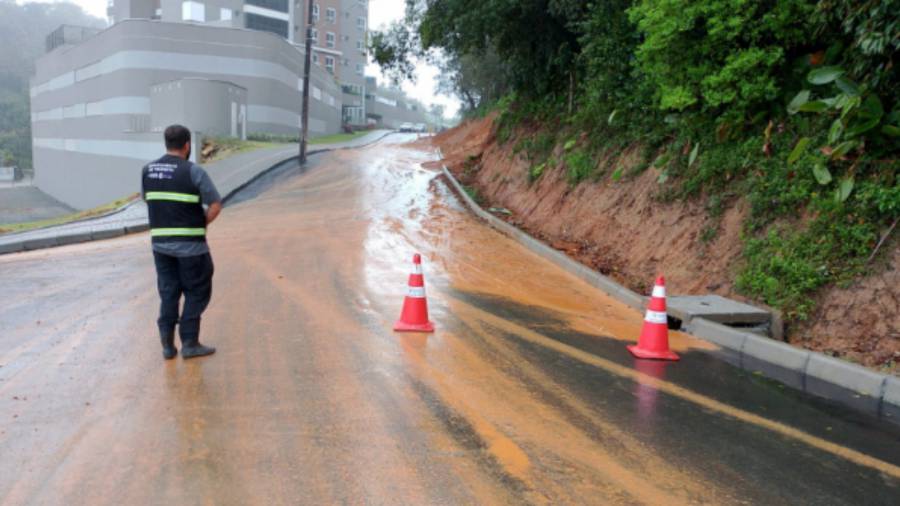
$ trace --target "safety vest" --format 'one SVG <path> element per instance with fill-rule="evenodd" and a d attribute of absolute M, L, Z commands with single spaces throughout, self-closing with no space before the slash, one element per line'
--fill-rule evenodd
<path fill-rule="evenodd" d="M 199 188 L 193 182 L 191 176 L 191 162 L 171 155 L 166 155 L 161 158 L 146 165 L 142 172 L 142 184 L 144 195 L 148 208 L 151 238 L 153 243 L 162 242 L 191 241 L 206 242 L 206 215 L 201 203 Z"/>

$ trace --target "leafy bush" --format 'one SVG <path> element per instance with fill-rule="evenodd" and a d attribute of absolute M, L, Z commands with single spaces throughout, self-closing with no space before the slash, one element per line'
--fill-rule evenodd
<path fill-rule="evenodd" d="M 808 295 L 827 283 L 843 281 L 858 273 L 865 257 L 871 250 L 877 238 L 877 229 L 872 223 L 861 220 L 852 213 L 844 213 L 831 208 L 813 221 L 806 230 L 794 231 L 786 227 L 774 227 L 765 237 L 748 239 L 744 252 L 746 267 L 737 275 L 736 284 L 738 289 L 775 307 L 783 309 L 788 319 L 806 319 L 815 302 Z"/>
<path fill-rule="evenodd" d="M 816 4 L 810 0 L 640 0 L 629 10 L 630 18 L 644 35 L 644 41 L 637 47 L 636 55 L 639 68 L 647 76 L 656 92 L 658 106 L 663 109 L 681 111 L 690 108 L 717 111 L 726 110 L 730 115 L 742 117 L 780 96 L 786 62 L 807 39 L 813 27 L 810 20 Z"/>
<path fill-rule="evenodd" d="M 595 162 L 589 154 L 582 150 L 578 150 L 567 154 L 564 159 L 567 170 L 567 180 L 572 185 L 576 185 L 589 177 L 594 173 L 595 167 Z"/>
<path fill-rule="evenodd" d="M 895 55 L 900 51 L 900 39 L 897 35 L 900 29 L 900 0 L 873 0 L 862 2 L 855 0 L 830 0 L 819 2 L 816 17 L 819 31 L 830 42 L 830 46 L 823 56 L 830 59 L 827 64 L 840 66 L 848 70 L 849 77 L 861 83 L 866 83 L 870 90 L 882 97 L 892 97 L 895 101 L 900 93 L 900 82 L 897 78 L 897 70 L 894 60 Z"/>
<path fill-rule="evenodd" d="M 547 162 L 543 162 L 532 166 L 529 170 L 529 182 L 533 182 L 540 178 L 544 171 L 547 165 Z"/>

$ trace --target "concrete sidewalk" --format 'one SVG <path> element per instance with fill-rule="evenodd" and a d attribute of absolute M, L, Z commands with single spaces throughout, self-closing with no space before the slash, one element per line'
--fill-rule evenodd
<path fill-rule="evenodd" d="M 26 251 L 116 237 L 130 233 L 145 231 L 149 228 L 146 204 L 142 201 L 135 201 L 109 214 L 66 224 L 0 236 L 0 254 Z M 204 166 L 225 200 L 241 188 L 273 167 L 298 155 L 299 148 L 298 144 L 285 144 L 274 147 L 243 153 Z M 358 148 L 378 141 L 392 132 L 387 130 L 377 130 L 351 141 L 341 143 L 309 145 L 309 155 L 339 149 Z"/>

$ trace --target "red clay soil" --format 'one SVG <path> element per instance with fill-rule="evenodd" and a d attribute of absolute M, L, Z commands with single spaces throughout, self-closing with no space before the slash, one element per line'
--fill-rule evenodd
<path fill-rule="evenodd" d="M 750 206 L 741 198 L 727 204 L 719 222 L 712 221 L 700 201 L 662 203 L 658 198 L 658 172 L 651 168 L 634 178 L 613 182 L 609 176 L 572 187 L 565 181 L 564 166 L 548 167 L 535 183 L 528 182 L 529 162 L 512 151 L 516 138 L 502 145 L 495 142 L 492 116 L 472 121 L 433 137 L 433 144 L 441 148 L 445 164 L 464 185 L 475 189 L 483 207 L 509 210 L 498 215 L 574 258 L 642 294 L 648 291 L 657 272 L 665 274 L 670 294 L 718 294 L 738 300 L 748 300 L 736 292 L 733 284 L 743 245 L 740 234 Z M 895 242 L 886 260 L 848 288 L 827 287 L 818 294 L 819 304 L 808 322 L 787 328 L 787 340 L 795 345 L 832 354 L 885 371 L 900 372 L 900 246 Z M 634 152 L 627 152 L 603 162 L 609 167 L 634 165 Z M 706 242 L 701 239 L 706 228 L 715 227 L 715 236 Z"/>

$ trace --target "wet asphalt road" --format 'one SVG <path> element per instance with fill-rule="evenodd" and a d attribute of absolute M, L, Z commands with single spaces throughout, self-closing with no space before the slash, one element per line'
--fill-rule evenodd
<path fill-rule="evenodd" d="M 468 215 L 427 162 L 434 156 L 426 146 L 401 146 L 409 137 L 394 136 L 374 147 L 317 156 L 306 173 L 288 170 L 260 185 L 249 199 L 228 207 L 209 233 L 216 266 L 214 297 L 203 323 L 203 340 L 220 348 L 216 356 L 192 361 L 162 361 L 154 327 L 157 298 L 148 235 L 0 257 L 0 504 L 574 504 L 900 504 L 900 429 L 836 408 L 730 366 L 703 351 L 713 346 L 675 332 L 671 342 L 683 358 L 680 363 L 635 362 L 624 347 L 638 335 L 642 316 L 524 250 Z M 412 253 L 422 252 L 432 318 L 439 328 L 434 335 L 397 335 L 390 330 L 400 310 Z"/>

